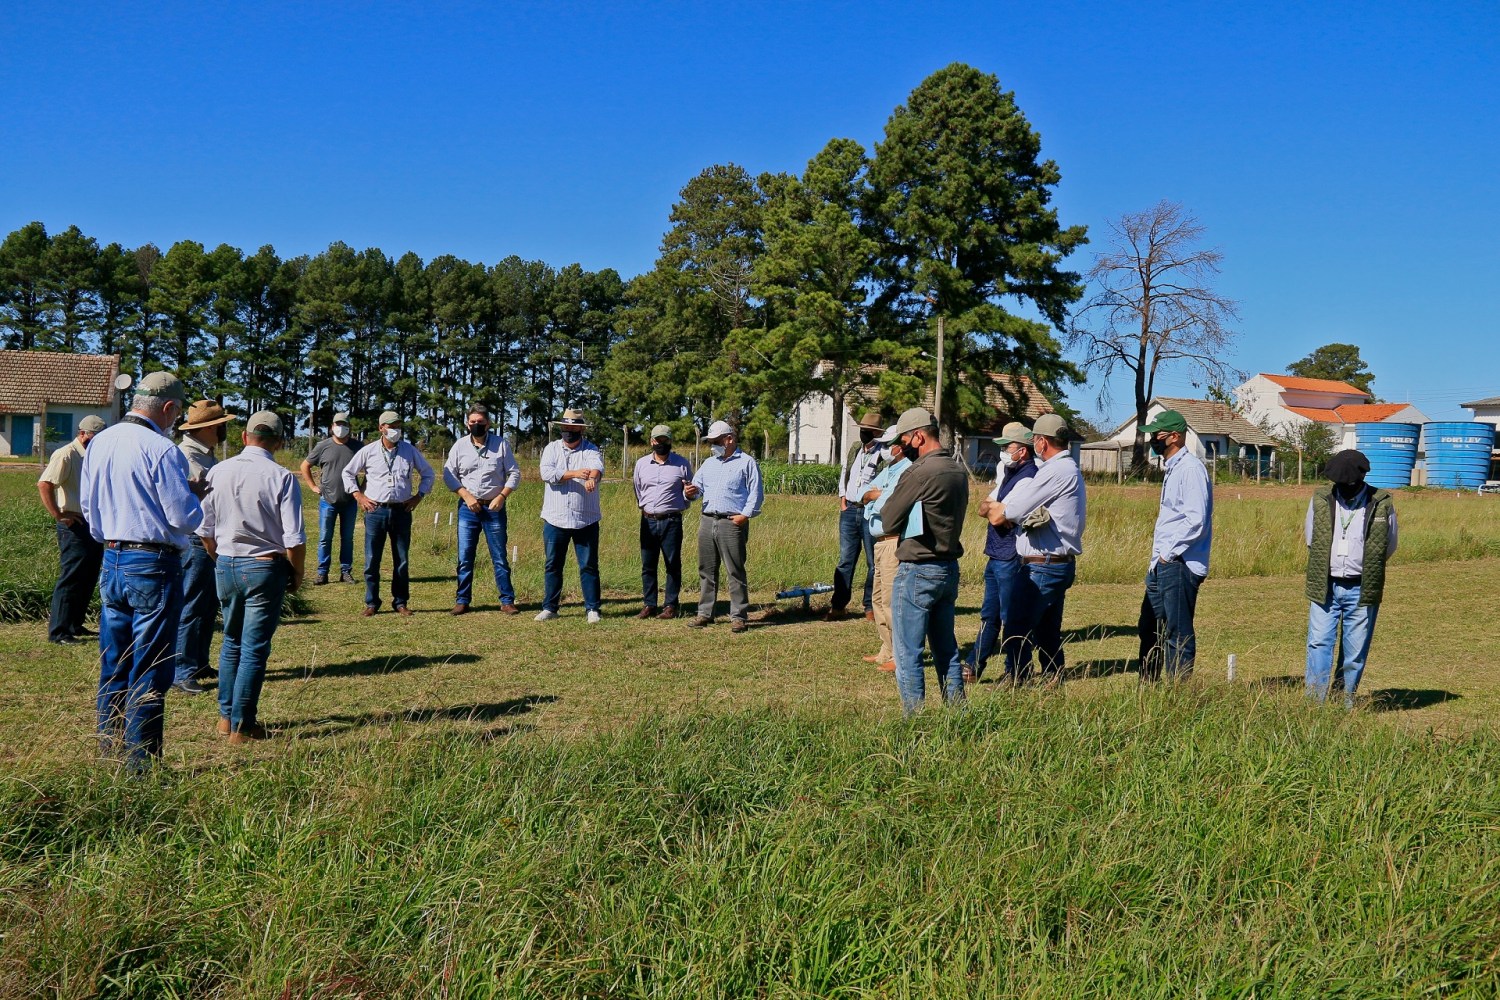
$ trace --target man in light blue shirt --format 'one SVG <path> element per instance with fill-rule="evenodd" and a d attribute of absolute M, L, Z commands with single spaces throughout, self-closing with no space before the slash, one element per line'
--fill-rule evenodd
<path fill-rule="evenodd" d="M 85 452 L 80 479 L 80 506 L 93 538 L 105 546 L 101 583 L 100 674 L 97 702 L 98 726 L 105 754 L 120 753 L 130 768 L 140 770 L 161 754 L 164 698 L 172 682 L 177 632 L 182 604 L 182 551 L 204 518 L 200 502 L 189 487 L 187 458 L 166 436 L 187 405 L 183 384 L 168 371 L 146 375 L 136 387 L 131 410 L 120 422 L 98 434 Z"/>
<path fill-rule="evenodd" d="M 891 425 L 875 443 L 885 450 L 885 464 L 868 485 L 862 497 L 864 518 L 873 543 L 874 580 L 872 590 L 872 604 L 880 647 L 878 654 L 863 656 L 865 662 L 875 663 L 884 672 L 895 672 L 892 620 L 891 589 L 899 564 L 896 551 L 900 536 L 885 527 L 881 512 L 892 490 L 912 463 L 901 446 L 895 425 Z"/>
<path fill-rule="evenodd" d="M 643 619 L 659 616 L 665 621 L 677 617 L 681 583 L 681 546 L 683 531 L 683 513 L 697 493 L 692 484 L 694 470 L 686 458 L 672 451 L 672 431 L 668 425 L 660 424 L 651 429 L 652 450 L 634 464 L 632 482 L 640 516 L 639 538 L 641 547 L 643 607 L 637 617 Z M 658 606 L 658 561 L 663 565 L 665 572 L 664 603 Z"/>
<path fill-rule="evenodd" d="M 458 496 L 458 544 L 456 601 L 451 613 L 456 616 L 468 613 L 472 597 L 475 558 L 480 534 L 485 537 L 492 564 L 502 612 L 511 615 L 518 613 L 507 554 L 507 498 L 520 484 L 521 472 L 510 446 L 501 435 L 491 433 L 487 407 L 475 404 L 466 416 L 468 435 L 455 441 L 444 464 L 443 477 L 445 485 Z"/>
<path fill-rule="evenodd" d="M 721 419 L 712 423 L 704 439 L 712 443 L 712 456 L 701 465 L 693 481 L 702 498 L 698 540 L 699 556 L 700 595 L 697 615 L 688 622 L 689 627 L 701 628 L 712 624 L 718 591 L 720 565 L 724 566 L 730 597 L 731 632 L 738 634 L 748 629 L 749 590 L 745 564 L 750 519 L 758 515 L 765 497 L 758 465 L 752 457 L 737 449 L 738 436 L 734 428 Z"/>
<path fill-rule="evenodd" d="M 393 560 L 391 591 L 393 608 L 403 617 L 409 617 L 409 554 L 413 511 L 434 486 L 435 473 L 421 452 L 404 437 L 403 419 L 398 412 L 386 410 L 379 417 L 380 438 L 364 446 L 347 464 L 341 474 L 345 489 L 365 514 L 365 617 L 374 616 L 380 607 L 379 575 L 383 552 L 389 537 Z M 412 480 L 414 473 L 419 479 L 414 494 Z M 358 479 L 362 474 L 365 480 L 362 487 Z"/>
<path fill-rule="evenodd" d="M 851 446 L 840 468 L 839 487 L 840 519 L 840 554 L 834 577 L 834 588 L 824 621 L 842 621 L 854 594 L 856 569 L 861 551 L 866 562 L 862 593 L 862 608 L 867 619 L 874 621 L 873 587 L 874 583 L 873 538 L 867 530 L 863 498 L 880 465 L 883 449 L 876 440 L 883 427 L 879 413 L 871 408 L 861 419 L 859 425 L 859 441 Z"/>
<path fill-rule="evenodd" d="M 1193 672 L 1196 650 L 1194 619 L 1198 592 L 1207 574 L 1212 536 L 1212 488 L 1205 465 L 1186 447 L 1188 425 L 1180 412 L 1166 409 L 1140 430 L 1149 438 L 1150 449 L 1164 460 L 1165 475 L 1145 586 L 1145 601 L 1149 609 L 1143 607 L 1141 645 L 1143 652 L 1140 669 L 1143 680 L 1158 680 L 1164 672 L 1168 680 L 1186 680 Z"/>
<path fill-rule="evenodd" d="M 587 425 L 582 411 L 567 408 L 556 422 L 562 439 L 550 442 L 542 452 L 539 472 L 545 488 L 542 509 L 544 552 L 544 605 L 534 620 L 545 621 L 557 618 L 569 543 L 576 553 L 587 623 L 600 623 L 602 604 L 598 559 L 600 510 L 599 485 L 605 468 L 601 450 L 583 436 Z"/>

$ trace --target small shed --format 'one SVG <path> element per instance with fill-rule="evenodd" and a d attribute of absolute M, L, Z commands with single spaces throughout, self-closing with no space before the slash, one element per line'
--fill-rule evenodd
<path fill-rule="evenodd" d="M 1187 448 L 1203 461 L 1228 460 L 1268 467 L 1276 453 L 1277 441 L 1226 404 L 1214 401 L 1163 397 L 1154 397 L 1147 409 L 1148 422 L 1162 412 L 1171 409 L 1180 412 L 1188 424 Z M 1122 460 L 1128 466 L 1130 449 L 1139 435 L 1136 419 L 1132 417 L 1120 425 L 1107 440 L 1084 445 L 1080 464 L 1084 472 L 1119 474 Z"/>
<path fill-rule="evenodd" d="M 119 420 L 121 395 L 114 385 L 120 369 L 120 356 L 28 351 L 0 351 L 0 456 L 29 456 L 41 460 L 76 435 L 79 421 L 92 414 L 111 424 Z"/>

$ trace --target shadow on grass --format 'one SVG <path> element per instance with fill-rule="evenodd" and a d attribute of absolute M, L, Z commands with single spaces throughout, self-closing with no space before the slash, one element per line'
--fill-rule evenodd
<path fill-rule="evenodd" d="M 1462 695 L 1439 689 L 1386 688 L 1370 692 L 1370 710 L 1377 712 L 1403 711 L 1425 708 L 1460 699 Z"/>
<path fill-rule="evenodd" d="M 455 653 L 444 655 L 390 655 L 369 657 L 341 663 L 330 663 L 314 665 L 309 667 L 286 667 L 267 672 L 266 680 L 291 679 L 306 679 L 316 677 L 340 677 L 377 675 L 404 672 L 430 666 L 450 664 L 466 664 L 480 662 L 483 657 L 470 653 Z"/>
<path fill-rule="evenodd" d="M 1138 625 L 1102 624 L 1062 630 L 1062 639 L 1064 643 L 1102 640 L 1121 637 L 1139 638 Z"/>
<path fill-rule="evenodd" d="M 1305 677 L 1301 675 L 1282 675 L 1263 678 L 1253 681 L 1252 686 L 1259 689 L 1268 690 L 1286 690 L 1303 687 L 1305 683 Z"/>
<path fill-rule="evenodd" d="M 494 723 L 514 718 L 532 711 L 535 706 L 554 703 L 559 700 L 556 695 L 528 694 L 519 697 L 496 702 L 457 705 L 444 708 L 421 708 L 404 711 L 377 710 L 365 713 L 333 715 L 282 723 L 274 727 L 292 738 L 305 739 L 331 736 L 368 726 L 402 723 L 421 724 L 454 722 L 477 723 Z M 526 731 L 530 728 L 507 724 L 488 727 L 480 734 L 482 738 L 490 739 L 516 732 Z"/>
<path fill-rule="evenodd" d="M 1135 658 L 1115 658 L 1081 661 L 1067 668 L 1068 679 L 1085 679 L 1098 678 L 1139 671 L 1139 660 Z"/>

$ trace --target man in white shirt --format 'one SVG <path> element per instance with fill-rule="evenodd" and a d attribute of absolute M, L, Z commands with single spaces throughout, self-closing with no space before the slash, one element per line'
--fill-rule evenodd
<path fill-rule="evenodd" d="M 361 449 L 350 461 L 342 473 L 345 488 L 365 514 L 365 574 L 366 588 L 364 616 L 373 616 L 379 610 L 379 569 L 386 540 L 389 536 L 393 559 L 391 593 L 393 606 L 401 616 L 409 616 L 409 551 L 413 511 L 432 488 L 435 477 L 433 469 L 415 446 L 404 439 L 403 419 L 396 411 L 383 411 L 379 419 L 380 438 Z M 413 473 L 420 479 L 414 493 L 412 482 Z M 366 479 L 362 488 L 359 482 L 361 475 Z"/>
<path fill-rule="evenodd" d="M 540 473 L 545 489 L 541 514 L 545 555 L 543 608 L 536 617 L 537 622 L 558 617 L 568 545 L 572 543 L 577 557 L 587 623 L 601 622 L 601 594 L 598 560 L 599 523 L 601 516 L 598 488 L 605 468 L 600 448 L 582 436 L 587 424 L 580 410 L 567 409 L 555 423 L 562 437 L 548 444 L 541 455 Z"/>

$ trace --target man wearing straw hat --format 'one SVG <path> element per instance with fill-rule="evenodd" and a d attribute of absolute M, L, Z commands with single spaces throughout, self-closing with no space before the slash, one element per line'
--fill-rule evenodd
<path fill-rule="evenodd" d="M 568 546 L 572 543 L 579 565 L 579 577 L 588 624 L 600 623 L 602 606 L 598 557 L 600 508 L 599 485 L 604 472 L 603 452 L 582 434 L 588 426 L 581 410 L 569 408 L 554 422 L 562 436 L 546 445 L 540 460 L 540 476 L 545 486 L 542 510 L 544 553 L 544 605 L 534 620 L 546 621 L 558 618 Z"/>
<path fill-rule="evenodd" d="M 402 617 L 410 617 L 409 556 L 413 511 L 433 487 L 435 472 L 416 446 L 404 439 L 404 424 L 401 414 L 388 409 L 379 416 L 380 439 L 364 446 L 349 462 L 342 474 L 345 489 L 365 514 L 365 605 L 362 615 L 368 617 L 377 613 L 381 603 L 379 593 L 379 572 L 384 548 L 388 537 L 393 558 L 391 590 L 392 606 Z M 418 483 L 414 492 L 411 479 L 415 473 Z M 361 475 L 366 479 L 363 486 L 358 482 Z"/>
<path fill-rule="evenodd" d="M 193 534 L 182 558 L 183 568 L 182 579 L 183 601 L 181 619 L 177 635 L 176 660 L 173 689 L 186 695 L 198 695 L 204 690 L 198 681 L 215 673 L 208 659 L 219 606 L 215 578 L 214 560 L 205 548 L 202 538 Z M 200 499 L 207 493 L 207 474 L 217 463 L 213 450 L 227 439 L 227 423 L 236 418 L 214 400 L 200 399 L 191 404 L 179 429 L 183 433 L 179 447 L 188 463 L 190 488 Z"/>
<path fill-rule="evenodd" d="M 688 459 L 672 451 L 672 432 L 669 426 L 660 423 L 651 429 L 651 451 L 635 463 L 632 479 L 636 501 L 641 513 L 639 534 L 642 564 L 643 609 L 636 617 L 643 619 L 658 617 L 666 621 L 677 617 L 681 583 L 681 548 L 683 529 L 683 514 L 698 491 L 692 483 L 693 469 Z M 662 604 L 658 604 L 658 560 L 663 566 L 666 578 Z"/>
<path fill-rule="evenodd" d="M 876 441 L 884 427 L 879 414 L 873 407 L 863 415 L 859 423 L 859 442 L 851 446 L 841 465 L 839 483 L 840 518 L 839 523 L 840 555 L 834 576 L 834 588 L 824 620 L 835 621 L 843 619 L 853 596 L 856 567 L 863 552 L 866 572 L 863 577 L 862 606 L 867 620 L 875 621 L 873 598 L 874 570 L 874 540 L 868 529 L 863 500 L 881 462 L 882 448 Z"/>
<path fill-rule="evenodd" d="M 84 627 L 86 613 L 98 581 L 104 548 L 93 539 L 81 513 L 80 498 L 81 472 L 85 453 L 90 441 L 107 426 L 99 416 L 90 415 L 82 418 L 76 438 L 55 452 L 38 481 L 38 489 L 43 506 L 56 523 L 59 546 L 59 577 L 52 596 L 48 640 L 56 644 L 75 644 L 94 634 Z"/>

